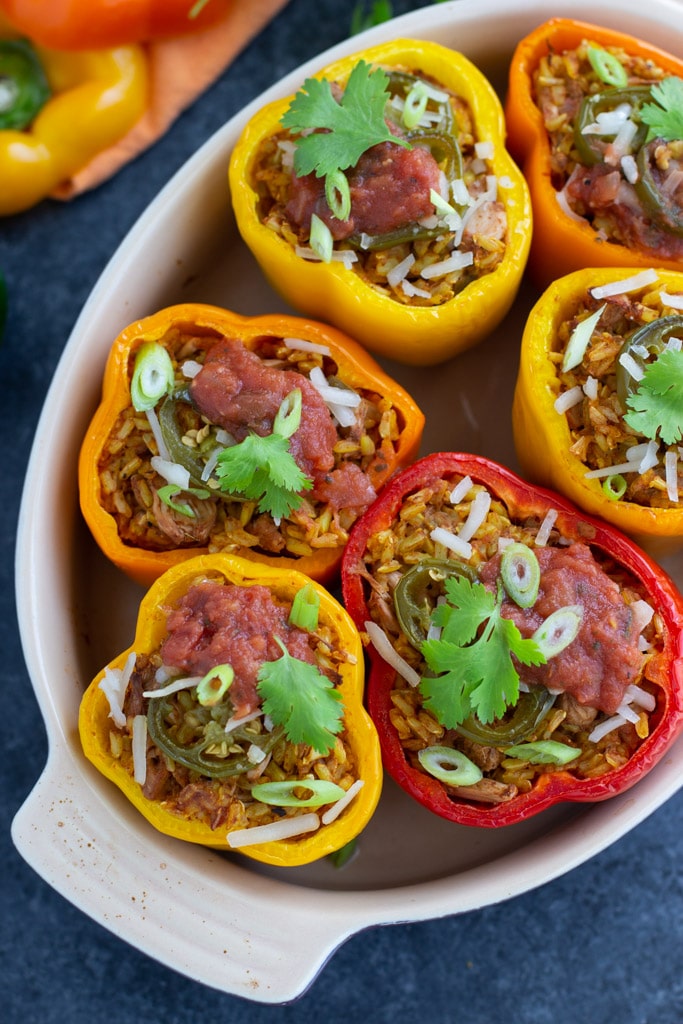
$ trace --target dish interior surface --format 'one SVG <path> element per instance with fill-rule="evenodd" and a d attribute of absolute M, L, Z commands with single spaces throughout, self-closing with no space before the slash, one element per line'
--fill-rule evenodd
<path fill-rule="evenodd" d="M 683 739 L 634 790 L 601 805 L 562 805 L 514 827 L 496 830 L 470 829 L 442 821 L 415 803 L 388 779 L 376 814 L 361 838 L 357 856 L 341 871 L 324 862 L 296 869 L 268 868 L 239 857 L 191 847 L 158 834 L 83 758 L 76 733 L 79 699 L 92 676 L 131 642 L 141 590 L 105 561 L 80 519 L 76 488 L 76 453 L 99 398 L 101 375 L 110 344 L 123 326 L 164 306 L 187 301 L 210 302 L 249 315 L 288 309 L 266 284 L 238 236 L 229 207 L 226 161 L 243 124 L 262 103 L 295 90 L 307 73 L 345 53 L 397 36 L 435 39 L 471 57 L 502 93 L 513 43 L 552 14 L 595 20 L 593 6 L 583 3 L 504 2 L 461 0 L 418 11 L 350 40 L 300 69 L 253 103 L 207 143 L 174 178 L 133 229 L 111 261 L 81 315 L 57 371 L 36 436 L 25 489 L 17 551 L 19 616 L 27 663 L 50 739 L 50 758 L 41 779 L 15 819 L 13 835 L 21 854 L 61 893 L 119 935 L 177 969 L 222 990 L 265 1001 L 281 1001 L 298 995 L 342 939 L 367 925 L 428 918 L 473 909 L 513 896 L 569 870 L 624 834 L 673 794 L 683 780 Z M 427 416 L 422 452 L 457 450 L 483 454 L 516 469 L 509 417 L 523 323 L 538 293 L 525 282 L 509 317 L 485 342 L 440 368 L 413 368 L 382 359 L 383 367 L 413 395 Z M 603 3 L 599 20 L 674 51 L 683 52 L 680 6 L 673 0 L 659 0 L 647 6 L 624 1 Z M 283 963 L 278 938 L 257 923 L 266 905 L 271 924 L 299 919 L 316 923 Z M 665 564 L 679 586 L 683 586 L 683 555 Z M 61 422 L 60 449 L 53 450 L 50 422 Z M 132 892 L 144 893 L 145 914 L 131 906 Z M 58 521 L 46 513 L 57 499 L 65 513 Z M 200 918 L 204 925 L 202 940 L 188 940 Z"/>

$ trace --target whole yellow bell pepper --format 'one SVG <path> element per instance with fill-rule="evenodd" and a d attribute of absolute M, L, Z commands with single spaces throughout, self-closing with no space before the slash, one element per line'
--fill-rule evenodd
<path fill-rule="evenodd" d="M 359 61 L 381 66 L 390 74 L 393 69 L 406 70 L 463 99 L 472 113 L 475 140 L 491 144 L 490 173 L 498 181 L 498 199 L 502 202 L 507 220 L 504 255 L 494 270 L 467 283 L 463 289 L 439 305 L 399 301 L 341 261 L 317 262 L 300 257 L 291 243 L 262 222 L 259 210 L 260 197 L 254 169 L 263 145 L 283 131 L 280 121 L 292 102 L 292 97 L 271 103 L 255 115 L 246 126 L 231 156 L 229 178 L 233 206 L 239 231 L 275 290 L 299 311 L 334 324 L 375 353 L 412 365 L 432 365 L 443 361 L 484 339 L 504 317 L 515 298 L 525 265 L 531 237 L 531 209 L 525 181 L 504 147 L 505 131 L 501 103 L 487 79 L 465 57 L 436 43 L 399 39 L 358 52 L 322 69 L 315 77 L 343 85 Z"/>
<path fill-rule="evenodd" d="M 143 49 L 138 46 L 123 46 L 113 49 L 72 53 L 35 47 L 35 53 L 45 73 L 51 94 L 27 127 L 0 129 L 0 216 L 11 215 L 30 208 L 54 191 L 60 184 L 86 165 L 98 154 L 121 139 L 141 117 L 147 105 L 147 64 Z M 16 39 L 16 34 L 0 16 L 0 40 Z"/>
<path fill-rule="evenodd" d="M 382 770 L 377 733 L 363 705 L 364 665 L 360 637 L 346 611 L 324 588 L 298 572 L 257 564 L 236 556 L 217 554 L 197 557 L 172 568 L 157 580 L 141 601 L 134 643 L 95 677 L 82 699 L 79 717 L 80 736 L 85 755 L 104 776 L 113 782 L 155 829 L 177 839 L 225 850 L 231 849 L 230 835 L 240 829 L 258 826 L 258 818 L 245 826 L 243 806 L 230 796 L 236 786 L 245 803 L 251 785 L 281 779 L 284 774 L 300 779 L 301 792 L 306 790 L 305 780 L 325 779 L 325 765 L 339 763 L 341 775 L 362 781 L 356 794 L 332 821 L 325 823 L 325 808 L 295 807 L 294 814 L 318 812 L 321 824 L 304 834 L 238 847 L 246 856 L 273 865 L 290 866 L 308 863 L 340 850 L 360 833 L 374 812 L 382 788 Z M 111 705 L 100 684 L 107 674 L 122 671 L 132 651 L 142 660 L 158 651 L 167 634 L 167 616 L 193 585 L 206 580 L 241 587 L 264 587 L 286 608 L 303 587 L 311 587 L 319 599 L 318 632 L 325 631 L 339 679 L 336 689 L 343 709 L 343 729 L 328 759 L 312 756 L 307 745 L 287 743 L 284 753 L 279 749 L 285 742 L 280 739 L 259 779 L 244 781 L 243 775 L 208 776 L 219 789 L 218 807 L 227 813 L 223 823 L 214 827 L 200 814 L 202 798 L 172 809 L 170 795 L 146 795 L 144 785 L 134 779 L 135 764 L 126 727 L 118 727 L 110 717 Z M 148 734 L 147 759 L 150 764 L 163 757 Z M 193 790 L 195 780 L 202 775 L 202 767 L 189 773 L 187 790 Z M 336 749 L 342 742 L 347 759 L 343 762 Z M 191 746 L 187 749 L 186 758 L 199 757 Z M 238 741 L 246 747 L 249 741 L 242 736 Z M 225 756 L 236 759 L 233 748 Z M 248 768 L 255 769 L 258 763 L 253 759 Z M 152 698 L 143 698 L 146 705 L 153 704 Z M 212 764 L 221 764 L 217 756 Z"/>
<path fill-rule="evenodd" d="M 550 284 L 531 311 L 524 330 L 512 412 L 514 441 L 518 460 L 525 477 L 559 491 L 586 512 L 598 516 L 630 535 L 655 557 L 667 555 L 683 548 L 683 502 L 657 507 L 632 500 L 626 487 L 640 475 L 623 469 L 613 470 L 624 492 L 620 497 L 610 484 L 610 477 L 586 475 L 591 469 L 575 446 L 566 414 L 554 407 L 561 390 L 559 377 L 567 344 L 577 314 L 584 318 L 587 290 L 632 279 L 628 269 L 616 267 L 578 270 Z M 589 406 L 587 423 L 602 423 L 601 405 L 610 417 L 622 403 L 615 404 L 615 381 L 621 348 L 611 329 L 615 315 L 606 314 L 604 322 L 598 319 L 589 344 L 602 347 L 594 357 L 607 360 L 600 391 L 592 401 L 583 386 L 584 395 L 576 395 Z M 683 272 L 656 270 L 656 280 L 616 298 L 618 310 L 620 298 L 631 298 L 644 305 L 643 321 L 656 324 L 657 318 L 682 319 L 676 306 L 666 307 L 666 295 L 677 296 L 672 302 L 683 302 Z M 605 462 L 624 464 L 628 442 L 606 453 Z M 657 476 L 657 493 L 666 496 L 663 481 L 663 458 L 660 450 L 657 468 L 649 471 Z M 634 431 L 630 445 L 635 446 L 647 440 Z M 635 320 L 623 336 L 625 344 L 639 322 Z M 604 301 L 598 292 L 592 304 L 599 306 Z M 604 432 L 609 437 L 609 425 Z"/>

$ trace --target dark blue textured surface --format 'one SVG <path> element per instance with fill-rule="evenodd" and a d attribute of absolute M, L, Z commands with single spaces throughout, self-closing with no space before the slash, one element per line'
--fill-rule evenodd
<path fill-rule="evenodd" d="M 157 192 L 201 143 L 247 102 L 296 65 L 349 35 L 352 0 L 290 0 L 289 6 L 236 61 L 233 66 L 155 147 L 97 190 L 66 206 L 47 201 L 28 213 L 0 221 L 0 263 L 10 291 L 10 318 L 0 354 L 4 448 L 3 498 L 0 508 L 3 637 L 2 690 L 5 711 L 0 762 L 1 837 L 0 1018 L 11 1023 L 134 1024 L 145 1021 L 184 1024 L 192 1022 L 349 1021 L 387 1022 L 424 1019 L 480 1024 L 678 1024 L 683 1021 L 683 792 L 614 846 L 556 881 L 500 905 L 444 920 L 376 929 L 354 937 L 334 955 L 310 990 L 291 1006 L 269 1008 L 199 986 L 144 956 L 87 918 L 47 886 L 19 857 L 10 842 L 9 825 L 46 761 L 45 732 L 23 662 L 14 612 L 12 561 L 19 500 L 32 434 L 57 360 L 84 301 L 119 242 Z M 393 3 L 396 14 L 426 5 L 405 0 Z"/>

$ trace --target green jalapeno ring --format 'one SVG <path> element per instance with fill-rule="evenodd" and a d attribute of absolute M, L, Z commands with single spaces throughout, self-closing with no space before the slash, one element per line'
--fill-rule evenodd
<path fill-rule="evenodd" d="M 638 383 L 631 376 L 619 359 L 624 354 L 629 354 L 643 372 L 649 363 L 637 350 L 645 347 L 654 359 L 665 349 L 668 339 L 672 336 L 683 336 L 683 314 L 672 314 L 658 319 L 640 327 L 629 335 L 624 341 L 618 355 L 616 365 L 616 380 L 617 394 L 623 409 L 627 409 L 627 399 L 636 392 Z"/>
<path fill-rule="evenodd" d="M 634 108 L 632 119 L 639 122 L 639 111 L 643 104 L 651 100 L 650 86 L 631 86 L 621 89 L 609 89 L 584 97 L 574 125 L 574 144 L 578 152 L 581 164 L 587 167 L 603 162 L 603 154 L 599 147 L 591 141 L 602 136 L 583 135 L 584 129 L 595 121 L 598 114 L 615 108 L 623 103 L 628 103 Z M 634 150 L 639 149 L 644 144 L 648 131 L 648 125 L 640 123 L 632 145 Z"/>
<path fill-rule="evenodd" d="M 209 778 L 224 778 L 245 773 L 253 768 L 254 764 L 244 755 L 225 758 L 214 757 L 205 753 L 207 747 L 214 745 L 215 741 L 214 737 L 204 737 L 194 744 L 182 745 L 174 741 L 169 733 L 165 720 L 172 709 L 172 701 L 168 698 L 157 697 L 149 700 L 147 715 L 147 724 L 149 735 L 157 747 L 176 763 Z M 269 753 L 283 735 L 283 729 L 277 728 L 268 735 L 265 743 L 258 745 L 265 754 Z M 235 738 L 235 734 L 228 734 L 227 738 Z"/>
<path fill-rule="evenodd" d="M 660 138 L 656 138 L 641 146 L 636 157 L 636 162 L 639 174 L 634 186 L 637 196 L 659 226 L 669 233 L 679 236 L 683 235 L 683 209 L 673 201 L 671 197 L 667 196 L 656 180 L 653 171 L 651 157 L 657 145 L 666 142 Z"/>
<path fill-rule="evenodd" d="M 0 130 L 22 130 L 29 126 L 51 96 L 51 90 L 41 63 L 34 49 L 28 41 L 23 39 L 11 40 L 0 40 Z"/>
<path fill-rule="evenodd" d="M 521 694 L 510 718 L 497 724 L 483 724 L 476 716 L 471 715 L 456 727 L 456 732 L 468 739 L 483 745 L 496 747 L 512 745 L 521 741 L 532 735 L 555 701 L 557 696 L 543 687 L 534 687 Z"/>
<path fill-rule="evenodd" d="M 432 612 L 436 604 L 436 599 L 443 590 L 442 584 L 447 578 L 464 577 L 474 583 L 477 578 L 476 571 L 464 562 L 448 561 L 441 559 L 425 558 L 412 567 L 401 577 L 394 590 L 394 604 L 397 617 L 401 628 L 415 648 L 419 650 L 427 637 Z"/>
<path fill-rule="evenodd" d="M 173 392 L 164 399 L 159 409 L 158 416 L 161 433 L 169 453 L 171 461 L 180 465 L 188 471 L 191 483 L 196 487 L 201 488 L 206 487 L 206 482 L 202 477 L 205 464 L 197 450 L 191 448 L 182 441 L 182 432 L 178 422 L 178 413 L 180 405 L 184 403 L 194 408 L 189 392 L 185 387 Z"/>

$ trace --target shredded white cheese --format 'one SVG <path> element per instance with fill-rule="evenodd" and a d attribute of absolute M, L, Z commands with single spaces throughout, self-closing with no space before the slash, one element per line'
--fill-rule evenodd
<path fill-rule="evenodd" d="M 188 676 L 175 679 L 164 687 L 158 689 L 143 691 L 142 696 L 149 699 L 169 696 L 177 692 L 191 688 L 198 685 L 203 676 Z"/>
<path fill-rule="evenodd" d="M 683 294 L 672 294 L 662 290 L 659 293 L 659 298 L 663 305 L 676 309 L 683 309 Z"/>
<path fill-rule="evenodd" d="M 580 384 L 575 386 L 560 394 L 554 402 L 554 409 L 559 414 L 563 414 L 583 400 L 584 394 Z"/>
<path fill-rule="evenodd" d="M 546 545 L 556 521 L 558 513 L 556 509 L 549 509 L 545 515 L 540 525 L 535 538 L 535 546 L 544 546 Z"/>
<path fill-rule="evenodd" d="M 454 533 L 442 527 L 436 527 L 431 531 L 430 536 L 432 540 L 457 554 L 465 560 L 469 560 L 472 554 L 472 547 L 470 543 L 462 541 L 460 537 Z"/>
<path fill-rule="evenodd" d="M 472 481 L 470 476 L 466 474 L 459 482 L 451 492 L 449 498 L 452 504 L 456 505 L 462 501 L 467 495 L 472 486 Z"/>
<path fill-rule="evenodd" d="M 653 284 L 658 280 L 657 272 L 653 269 L 648 269 L 634 275 L 619 281 L 609 283 L 591 288 L 590 292 L 595 299 L 600 299 L 637 290 L 648 285 Z"/>
<path fill-rule="evenodd" d="M 146 759 L 147 737 L 147 719 L 145 715 L 137 715 L 133 717 L 132 726 L 132 742 L 131 746 L 133 761 L 133 772 L 135 781 L 142 786 L 146 782 L 147 764 Z"/>
<path fill-rule="evenodd" d="M 161 476 L 165 479 L 167 483 L 178 487 L 182 490 L 186 490 L 190 485 L 190 475 L 188 470 L 180 464 L 164 459 L 160 456 L 152 456 L 150 463 L 153 469 Z"/>
<path fill-rule="evenodd" d="M 629 352 L 623 352 L 619 357 L 619 362 L 627 372 L 635 381 L 641 381 L 645 373 Z"/>
<path fill-rule="evenodd" d="M 466 521 L 462 526 L 458 533 L 458 538 L 463 542 L 469 542 L 485 520 L 491 505 L 491 497 L 488 491 L 483 490 L 478 492 L 471 504 L 469 514 Z"/>
<path fill-rule="evenodd" d="M 414 255 L 410 253 L 387 273 L 387 281 L 391 287 L 396 287 L 400 282 L 404 280 L 416 260 Z"/>
<path fill-rule="evenodd" d="M 106 697 L 110 707 L 109 715 L 117 726 L 121 728 L 126 725 L 126 718 L 123 712 L 123 704 L 127 687 L 136 662 L 136 653 L 131 650 L 122 669 L 105 668 L 103 677 L 98 685 Z"/>
<path fill-rule="evenodd" d="M 328 346 L 298 338 L 287 337 L 282 339 L 284 345 L 288 348 L 294 350 L 298 350 L 320 354 L 326 356 L 330 356 L 331 352 Z"/>
<path fill-rule="evenodd" d="M 268 824 L 242 829 L 237 829 L 227 833 L 227 841 L 230 848 L 237 849 L 256 844 L 278 841 L 317 830 L 320 824 L 320 819 L 316 813 L 311 812 L 305 814 L 287 817 Z"/>
<path fill-rule="evenodd" d="M 679 499 L 678 476 L 678 453 L 674 450 L 668 450 L 665 456 L 665 478 L 668 498 L 673 503 L 678 503 Z"/>
<path fill-rule="evenodd" d="M 463 269 L 473 264 L 474 260 L 473 252 L 453 252 L 452 255 L 443 260 L 425 267 L 421 272 L 420 276 L 427 280 L 443 276 Z"/>
<path fill-rule="evenodd" d="M 349 788 L 344 795 L 323 813 L 321 820 L 323 825 L 329 824 L 335 820 L 349 804 L 361 790 L 364 784 L 364 780 L 358 778 Z"/>
<path fill-rule="evenodd" d="M 420 683 L 420 676 L 397 652 L 384 632 L 378 624 L 368 619 L 364 624 L 364 629 L 377 653 L 410 685 L 414 687 Z"/>

